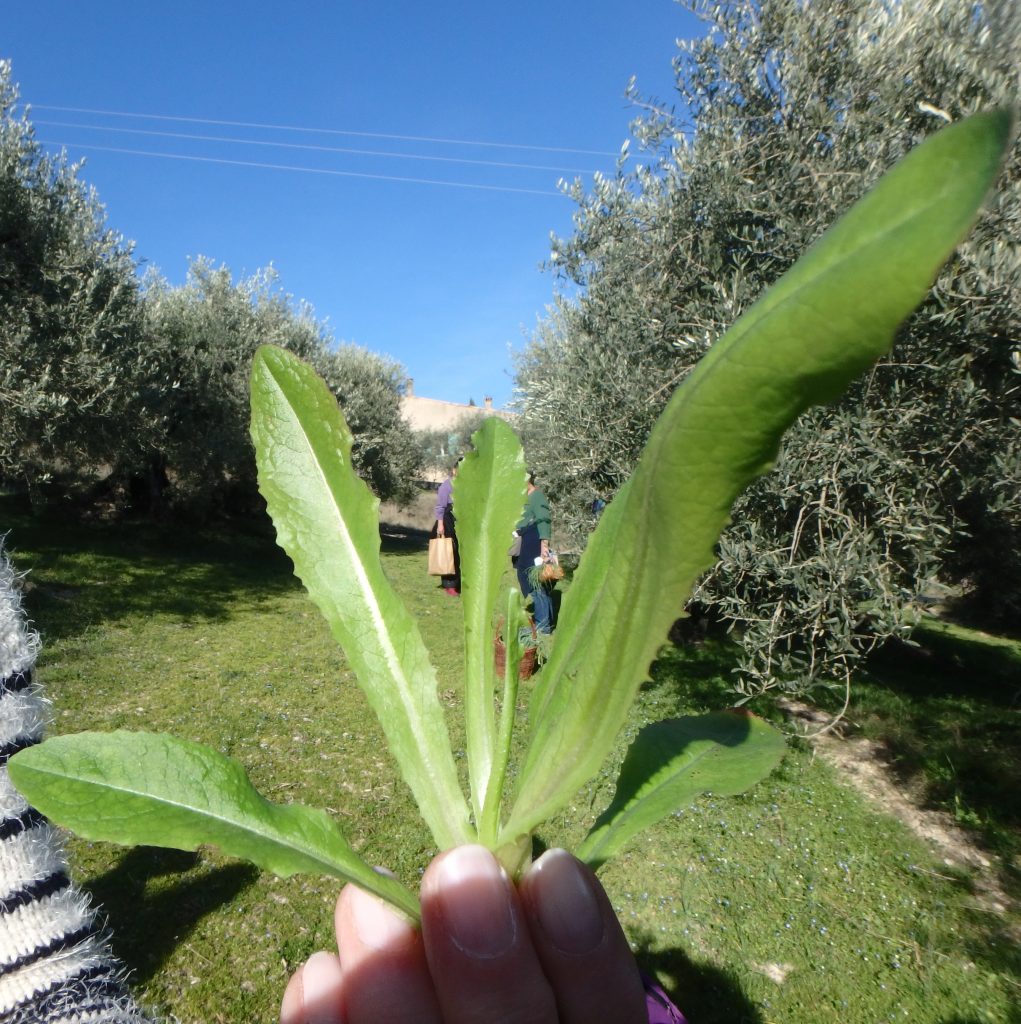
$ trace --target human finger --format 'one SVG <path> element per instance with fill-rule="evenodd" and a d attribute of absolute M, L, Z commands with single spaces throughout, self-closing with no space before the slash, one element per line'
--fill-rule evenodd
<path fill-rule="evenodd" d="M 560 1024 L 590 1024 L 594 1021 L 613 1021 L 617 1024 L 648 1024 L 644 992 L 638 968 L 608 897 L 592 871 L 565 850 L 553 849 L 544 853 L 530 868 L 518 886 L 536 952 L 555 995 Z"/>
<path fill-rule="evenodd" d="M 421 889 L 425 949 L 434 986 L 443 1014 L 444 1024 L 498 1024 L 527 1021 L 531 1024 L 558 1024 L 555 999 L 537 958 L 516 889 L 491 853 L 481 846 L 463 846 L 442 854 L 427 869 Z"/>
<path fill-rule="evenodd" d="M 342 891 L 337 903 L 335 924 L 344 978 L 342 1003 L 344 1024 L 377 1024 L 382 1021 L 392 1024 L 441 1024 L 440 1010 L 429 973 L 421 934 L 408 919 L 377 898 L 354 885 L 348 885 Z"/>
<path fill-rule="evenodd" d="M 341 1008 L 342 974 L 340 961 L 336 954 L 325 952 L 317 952 L 292 976 L 285 990 L 280 1011 L 280 1024 L 345 1024 Z"/>

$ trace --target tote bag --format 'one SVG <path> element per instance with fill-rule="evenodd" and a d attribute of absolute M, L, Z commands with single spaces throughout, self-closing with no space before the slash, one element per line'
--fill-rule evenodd
<path fill-rule="evenodd" d="M 441 576 L 448 575 L 453 575 L 455 571 L 454 563 L 453 542 L 450 537 L 439 537 L 430 539 L 428 553 L 428 574 Z"/>

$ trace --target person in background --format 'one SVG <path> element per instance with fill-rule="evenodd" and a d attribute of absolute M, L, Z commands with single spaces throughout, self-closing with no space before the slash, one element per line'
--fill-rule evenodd
<path fill-rule="evenodd" d="M 547 634 L 552 632 L 553 603 L 549 588 L 543 583 L 530 579 L 528 571 L 548 560 L 552 530 L 550 506 L 544 493 L 536 487 L 534 471 L 529 471 L 526 501 L 522 517 L 516 528 L 521 543 L 516 563 L 516 569 L 520 588 L 523 596 L 533 598 L 533 616 L 537 632 Z"/>
<path fill-rule="evenodd" d="M 459 550 L 456 534 L 452 495 L 453 480 L 456 476 L 463 455 L 452 466 L 447 476 L 438 489 L 435 510 L 435 522 L 431 533 L 432 537 L 449 537 L 453 542 L 454 565 L 455 569 L 454 574 L 441 576 L 440 585 L 448 595 L 459 596 L 461 588 Z"/>

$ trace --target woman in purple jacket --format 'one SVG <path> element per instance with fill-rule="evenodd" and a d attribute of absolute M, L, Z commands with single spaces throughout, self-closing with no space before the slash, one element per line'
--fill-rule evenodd
<path fill-rule="evenodd" d="M 447 477 L 439 486 L 435 508 L 435 520 L 430 537 L 449 537 L 453 542 L 454 566 L 454 574 L 441 576 L 440 585 L 448 595 L 456 596 L 460 594 L 461 587 L 459 549 L 455 528 L 455 518 L 453 510 L 452 495 L 453 481 L 457 474 L 458 466 L 462 460 L 460 457 L 450 470 Z"/>

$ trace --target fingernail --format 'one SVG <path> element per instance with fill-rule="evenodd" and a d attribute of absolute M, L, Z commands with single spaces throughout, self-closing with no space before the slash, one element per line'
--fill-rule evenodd
<path fill-rule="evenodd" d="M 533 903 L 539 923 L 552 945 L 562 952 L 571 955 L 588 953 L 597 947 L 603 939 L 605 928 L 601 906 L 590 875 L 566 850 L 554 849 L 544 853 L 529 871 L 536 898 Z"/>
<path fill-rule="evenodd" d="M 465 954 L 478 958 L 493 958 L 507 951 L 515 940 L 517 927 L 512 905 L 512 894 L 508 878 L 491 853 L 481 846 L 463 846 L 449 852 L 437 867 L 437 877 L 430 887 L 439 907 L 441 917 L 452 941 Z"/>
<path fill-rule="evenodd" d="M 317 952 L 312 955 L 306 963 L 302 971 L 302 991 L 304 1015 L 302 1024 L 340 1024 L 339 998 L 341 987 L 341 967 L 337 956 L 326 952 Z"/>
<path fill-rule="evenodd" d="M 412 923 L 392 910 L 373 896 L 359 889 L 353 889 L 350 901 L 350 908 L 355 929 L 362 944 L 368 948 L 375 950 L 390 948 L 413 941 L 416 933 Z"/>

